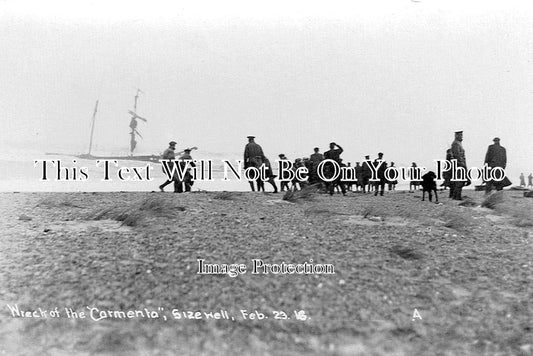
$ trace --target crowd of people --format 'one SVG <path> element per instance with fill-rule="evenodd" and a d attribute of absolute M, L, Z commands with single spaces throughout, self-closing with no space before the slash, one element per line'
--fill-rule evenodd
<path fill-rule="evenodd" d="M 375 195 L 384 194 L 385 185 L 388 185 L 389 190 L 394 190 L 398 180 L 387 180 L 384 173 L 388 165 L 383 159 L 383 153 L 378 153 L 378 157 L 371 163 L 377 171 L 377 181 L 371 181 L 372 171 L 369 165 L 370 156 L 365 156 L 365 161 L 355 163 L 353 179 L 342 179 L 341 174 L 336 174 L 338 167 L 351 167 L 351 163 L 345 164 L 340 156 L 344 151 L 342 147 L 333 141 L 328 151 L 321 153 L 319 148 L 315 147 L 313 153 L 308 157 L 298 158 L 286 165 L 294 172 L 304 166 L 309 174 L 302 180 L 294 174 L 292 180 L 285 177 L 280 177 L 280 191 L 297 190 L 309 185 L 319 185 L 326 192 L 333 195 L 336 190 L 345 195 L 347 191 L 360 191 L 364 193 L 374 191 Z M 254 136 L 248 136 L 248 142 L 245 147 L 244 154 L 244 160 L 245 168 L 254 167 L 259 168 L 262 164 L 266 164 L 269 173 L 268 182 L 274 187 L 274 192 L 278 191 L 271 166 L 260 145 L 256 143 Z M 252 191 L 264 191 L 262 180 L 249 181 Z M 323 160 L 331 160 L 324 163 L 322 178 L 319 173 L 319 166 Z M 278 154 L 279 161 L 289 161 L 285 154 Z"/>
<path fill-rule="evenodd" d="M 297 158 L 290 162 L 285 154 L 278 154 L 279 162 L 287 161 L 285 167 L 289 167 L 293 174 L 278 177 L 280 184 L 279 191 L 299 190 L 309 185 L 315 185 L 324 192 L 333 195 L 336 191 L 345 195 L 349 191 L 368 193 L 373 192 L 375 196 L 384 195 L 385 187 L 390 191 L 394 191 L 399 181 L 386 176 L 385 171 L 390 167 L 396 167 L 394 162 L 387 163 L 382 152 L 378 153 L 376 158 L 372 161 L 369 155 L 364 156 L 364 160 L 357 162 L 352 168 L 351 163 L 345 163 L 341 157 L 344 150 L 338 143 L 331 142 L 327 151 L 322 154 L 317 146 L 309 157 Z M 264 153 L 262 147 L 255 141 L 255 136 L 248 136 L 248 141 L 244 149 L 244 169 L 265 167 L 266 176 L 249 182 L 252 191 L 265 191 L 265 181 L 271 185 L 274 193 L 278 192 L 275 175 L 270 161 Z M 500 145 L 500 140 L 497 136 L 488 148 L 485 158 L 485 163 L 490 167 L 500 167 L 505 170 L 507 163 L 506 149 Z M 455 159 L 457 167 L 467 169 L 465 150 L 462 145 L 463 137 L 463 131 L 457 131 L 450 147 L 446 152 L 446 160 L 450 162 Z M 451 170 L 444 172 L 442 185 L 444 189 L 449 188 L 449 198 L 456 200 L 462 200 L 462 188 L 472 183 L 467 179 L 453 180 Z M 185 165 L 187 160 L 192 160 L 190 154 L 191 148 L 179 153 L 175 152 L 176 142 L 172 140 L 162 156 L 162 160 L 169 160 L 171 170 L 173 164 Z M 181 180 L 177 177 L 172 177 L 158 187 L 162 192 L 168 184 L 174 183 L 174 191 L 179 193 L 190 191 L 194 182 L 189 170 Z M 493 189 L 500 190 L 512 183 L 506 177 L 502 180 L 485 180 L 485 189 L 487 193 Z M 349 167 L 354 174 L 346 178 L 338 174 L 338 167 Z M 409 189 L 414 190 L 418 189 L 422 181 L 418 179 L 412 179 L 409 183 Z M 308 174 L 300 178 L 295 172 L 304 166 Z M 525 178 L 522 172 L 520 177 L 521 185 L 525 186 Z M 533 174 L 529 174 L 529 186 L 533 186 Z M 417 164 L 413 161 L 411 168 L 416 170 Z M 372 179 L 375 171 L 377 179 Z"/>

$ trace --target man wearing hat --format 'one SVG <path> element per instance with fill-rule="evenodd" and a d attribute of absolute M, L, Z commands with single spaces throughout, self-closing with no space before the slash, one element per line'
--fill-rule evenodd
<path fill-rule="evenodd" d="M 374 166 L 377 170 L 377 178 L 378 180 L 374 182 L 375 196 L 378 196 L 378 191 L 381 196 L 385 195 L 384 194 L 384 189 L 386 181 L 385 176 L 385 171 L 387 168 L 387 164 L 383 159 L 383 153 L 379 152 L 378 154 L 378 158 L 373 162 Z M 378 163 L 381 161 L 381 165 Z M 378 167 L 379 164 L 379 168 Z"/>
<path fill-rule="evenodd" d="M 175 162 L 174 163 L 175 158 L 175 148 L 177 143 L 174 141 L 169 142 L 169 146 L 164 152 L 161 158 L 161 160 L 169 160 L 168 164 L 168 168 L 170 172 L 173 169 Z M 174 182 L 174 192 L 178 192 L 180 183 L 177 176 L 173 176 L 172 179 L 166 181 L 166 182 L 159 186 L 160 191 L 164 193 L 164 188 L 172 182 Z"/>
<path fill-rule="evenodd" d="M 452 159 L 457 160 L 457 167 L 461 167 L 467 170 L 466 162 L 465 151 L 462 145 L 463 137 L 463 131 L 455 131 L 455 138 L 451 145 L 452 155 Z M 462 200 L 462 189 L 466 182 L 464 181 L 452 181 L 451 183 L 452 189 L 451 194 L 452 192 L 452 199 L 457 200 Z"/>
<path fill-rule="evenodd" d="M 320 182 L 320 179 L 317 172 L 319 164 L 324 160 L 324 156 L 320 153 L 319 154 L 319 149 L 320 148 L 316 147 L 314 149 L 314 153 L 310 155 L 310 159 L 309 161 L 310 165 L 309 176 L 309 184 L 315 184 Z"/>
<path fill-rule="evenodd" d="M 178 192 L 184 192 L 182 191 L 190 192 L 192 186 L 194 182 L 189 168 L 185 173 L 184 177 L 183 182 L 179 182 Z M 193 158 L 190 154 L 191 150 L 190 148 L 186 148 L 183 152 L 185 152 L 179 157 L 180 162 L 179 163 L 183 171 L 185 169 L 187 161 L 190 161 L 189 167 L 194 167 L 196 166 L 194 162 L 192 162 Z M 183 188 L 184 185 L 184 190 Z"/>
<path fill-rule="evenodd" d="M 281 180 L 283 181 L 280 181 L 280 191 L 282 192 L 286 190 L 288 191 L 290 190 L 289 183 L 289 182 L 285 180 Z M 279 161 L 285 161 L 289 162 L 289 161 L 285 155 L 286 154 L 279 154 L 278 157 L 279 157 Z M 280 178 L 282 178 L 281 175 Z M 291 165 L 286 165 L 289 166 Z"/>
<path fill-rule="evenodd" d="M 364 161 L 362 165 L 361 174 L 362 182 L 361 180 L 362 189 L 363 193 L 366 193 L 367 184 L 368 186 L 368 190 L 370 193 L 370 186 L 369 181 L 372 175 L 372 170 L 369 165 L 368 161 L 370 160 L 370 156 L 366 155 Z"/>
<path fill-rule="evenodd" d="M 330 149 L 324 153 L 324 159 L 329 159 L 337 162 L 338 166 L 341 167 L 341 160 L 340 156 L 343 152 L 343 148 L 339 145 L 334 142 L 330 142 Z M 346 193 L 346 189 L 343 183 L 340 178 L 340 173 L 339 176 L 336 180 L 327 183 L 326 186 L 328 190 L 330 195 L 333 195 L 336 185 L 340 186 L 343 195 L 347 194 Z M 332 177 L 335 169 L 332 163 L 327 162 L 328 164 L 324 166 L 324 177 L 328 178 Z"/>
<path fill-rule="evenodd" d="M 500 145 L 500 140 L 497 136 L 493 140 L 493 144 L 488 146 L 488 149 L 485 158 L 485 163 L 489 167 L 493 168 L 498 167 L 505 169 L 507 161 L 506 153 L 506 149 Z M 502 190 L 506 186 L 511 184 L 511 183 L 506 176 L 503 181 L 497 182 L 492 180 L 486 181 L 486 193 L 489 193 L 492 189 L 493 185 L 497 190 Z"/>
<path fill-rule="evenodd" d="M 255 136 L 247 136 L 248 142 L 245 147 L 244 152 L 244 165 L 245 169 L 251 167 L 259 168 L 263 164 L 264 154 L 261 146 L 254 142 Z M 255 191 L 254 182 L 250 181 L 249 183 L 251 187 L 252 191 Z M 259 182 L 258 189 L 259 190 L 260 183 Z"/>

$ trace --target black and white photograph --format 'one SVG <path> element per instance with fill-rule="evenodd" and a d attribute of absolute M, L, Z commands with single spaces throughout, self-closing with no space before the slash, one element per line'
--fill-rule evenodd
<path fill-rule="evenodd" d="M 0 0 L 0 356 L 185 355 L 478 356 L 533 356 L 533 3 L 526 1 L 463 0 L 287 1 Z"/>

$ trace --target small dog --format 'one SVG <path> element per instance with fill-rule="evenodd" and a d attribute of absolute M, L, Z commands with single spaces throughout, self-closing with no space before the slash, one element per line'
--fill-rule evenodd
<path fill-rule="evenodd" d="M 423 202 L 425 199 L 425 192 L 428 192 L 429 200 L 431 203 L 432 199 L 432 192 L 436 193 L 435 194 L 435 202 L 438 203 L 437 186 L 435 181 L 436 175 L 434 172 L 430 171 L 428 172 L 422 176 L 422 183 L 421 183 L 423 191 L 422 200 Z"/>

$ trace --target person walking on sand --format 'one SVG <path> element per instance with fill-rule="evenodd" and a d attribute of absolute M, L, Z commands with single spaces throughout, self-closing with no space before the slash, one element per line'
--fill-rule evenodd
<path fill-rule="evenodd" d="M 521 173 L 519 178 L 520 180 L 520 187 L 526 187 L 525 178 L 524 173 Z"/>
<path fill-rule="evenodd" d="M 245 169 L 250 167 L 254 167 L 259 169 L 263 163 L 265 157 L 261 146 L 254 142 L 255 136 L 247 136 L 248 142 L 245 147 L 244 152 L 244 165 Z M 249 181 L 250 186 L 253 192 L 255 190 L 253 181 Z"/>
<path fill-rule="evenodd" d="M 175 141 L 171 141 L 168 148 L 164 152 L 160 160 L 168 160 L 168 168 L 169 172 L 172 172 L 175 162 L 175 148 L 177 143 Z M 175 175 L 159 186 L 160 191 L 163 192 L 165 187 L 173 182 L 174 182 L 174 192 L 177 193 L 179 192 L 179 187 L 180 183 L 177 176 Z M 166 171 L 163 169 L 164 173 Z"/>
<path fill-rule="evenodd" d="M 457 166 L 465 169 L 465 172 L 467 169 L 465 151 L 462 145 L 463 137 L 463 131 L 455 131 L 455 138 L 451 145 L 452 155 L 452 159 L 457 160 Z M 462 200 L 462 189 L 465 185 L 465 180 L 458 180 L 451 183 L 453 187 L 453 191 L 452 200 Z"/>
<path fill-rule="evenodd" d="M 488 146 L 487 152 L 485 158 L 485 163 L 488 167 L 492 168 L 499 167 L 505 170 L 507 161 L 506 149 L 500 145 L 500 140 L 497 136 L 493 140 L 493 144 Z M 488 180 L 486 183 L 486 189 L 485 191 L 487 195 L 491 191 L 493 186 L 498 190 L 502 190 L 504 186 L 508 185 L 509 180 L 505 177 L 503 181 L 497 182 L 498 181 Z"/>

